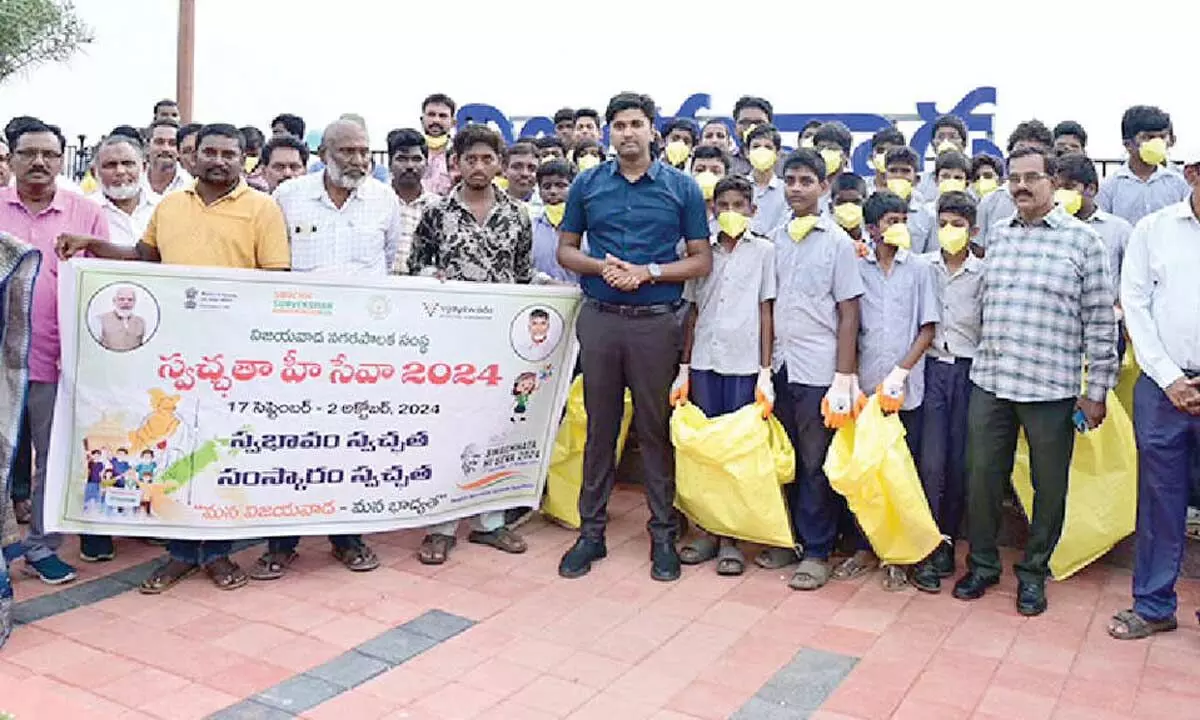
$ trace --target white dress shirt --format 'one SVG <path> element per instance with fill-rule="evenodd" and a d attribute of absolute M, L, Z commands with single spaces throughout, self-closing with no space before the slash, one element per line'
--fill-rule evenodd
<path fill-rule="evenodd" d="M 121 247 L 134 247 L 144 236 L 146 228 L 161 197 L 144 186 L 140 189 L 137 205 L 131 214 L 119 209 L 100 189 L 86 196 L 96 202 L 104 209 L 110 232 L 110 242 Z"/>
<path fill-rule="evenodd" d="M 334 204 L 324 185 L 325 172 L 311 174 L 282 183 L 273 194 L 283 212 L 291 245 L 292 271 L 361 272 L 386 276 L 393 265 L 401 233 L 401 213 L 398 199 L 390 187 L 371 177 L 351 193 L 340 209 Z"/>
<path fill-rule="evenodd" d="M 1195 215 L 1189 200 L 1166 207 L 1143 218 L 1138 222 L 1129 238 L 1122 269 L 1120 298 L 1126 324 L 1138 362 L 1144 372 L 1163 389 L 1184 375 L 1184 370 L 1200 370 L 1200 282 L 1200 222 Z"/>
<path fill-rule="evenodd" d="M 181 165 L 177 164 L 174 176 L 172 180 L 164 189 L 163 193 L 156 193 L 150 184 L 148 172 L 143 173 L 143 186 L 148 193 L 156 196 L 160 199 L 164 196 L 177 190 L 183 189 L 189 186 L 194 182 L 195 178 L 188 173 Z"/>

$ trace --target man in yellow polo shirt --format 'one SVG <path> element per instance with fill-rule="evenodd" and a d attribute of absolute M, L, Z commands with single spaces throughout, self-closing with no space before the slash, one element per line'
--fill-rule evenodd
<path fill-rule="evenodd" d="M 164 197 L 154 212 L 143 238 L 134 248 L 122 248 L 100 239 L 71 235 L 61 235 L 56 246 L 62 260 L 86 251 L 95 257 L 185 265 L 280 270 L 290 269 L 290 252 L 284 218 L 276 203 L 267 195 L 250 188 L 242 178 L 244 148 L 241 133 L 231 124 L 204 125 L 197 137 L 196 184 Z M 231 590 L 245 585 L 249 578 L 230 558 L 231 541 L 172 540 L 168 544 L 170 559 L 141 585 L 142 593 L 159 594 L 202 567 L 219 589 Z"/>

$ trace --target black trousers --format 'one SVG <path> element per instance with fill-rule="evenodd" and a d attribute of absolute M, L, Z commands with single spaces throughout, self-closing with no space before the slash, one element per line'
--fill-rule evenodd
<path fill-rule="evenodd" d="M 677 370 L 682 330 L 671 313 L 635 318 L 602 311 L 586 301 L 577 322 L 584 387 L 584 403 L 588 418 L 583 464 L 583 482 L 579 499 L 582 536 L 600 539 L 604 534 L 607 520 L 607 506 L 616 478 L 615 452 L 624 408 L 624 390 L 629 388 L 634 406 L 633 427 L 636 432 L 644 468 L 643 481 L 651 516 L 647 529 L 655 540 L 673 540 L 677 532 L 673 506 L 675 494 L 674 455 L 669 435 L 669 391 Z"/>

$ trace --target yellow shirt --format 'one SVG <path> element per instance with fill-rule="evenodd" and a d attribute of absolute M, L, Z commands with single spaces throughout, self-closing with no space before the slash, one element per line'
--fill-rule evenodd
<path fill-rule="evenodd" d="M 165 196 L 152 215 L 142 242 L 157 249 L 164 264 L 242 268 L 285 269 L 290 268 L 290 248 L 284 219 L 280 209 L 270 196 L 253 189 L 242 180 L 231 192 L 207 206 L 197 193 L 194 185 Z"/>

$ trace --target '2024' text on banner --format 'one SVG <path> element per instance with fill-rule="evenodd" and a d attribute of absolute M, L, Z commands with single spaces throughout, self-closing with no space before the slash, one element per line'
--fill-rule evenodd
<path fill-rule="evenodd" d="M 438 282 L 422 278 L 372 278 L 78 260 L 60 265 L 59 288 L 62 364 L 48 468 L 47 527 L 55 531 L 194 539 L 372 532 L 424 526 L 485 511 L 538 504 L 576 353 L 574 325 L 581 297 L 575 288 Z"/>

